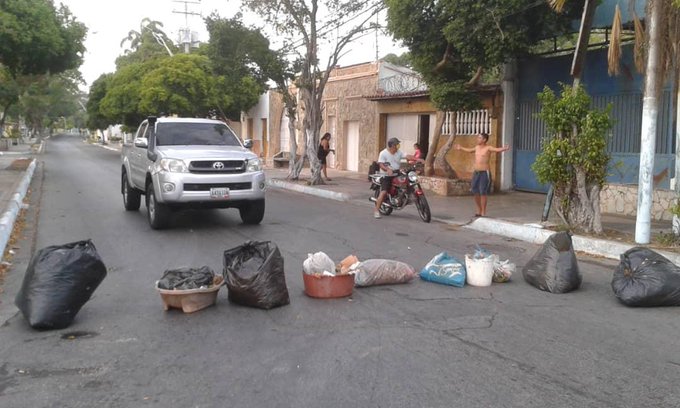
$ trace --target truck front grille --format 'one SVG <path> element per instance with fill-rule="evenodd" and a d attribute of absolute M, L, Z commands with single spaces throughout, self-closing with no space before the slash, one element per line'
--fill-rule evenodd
<path fill-rule="evenodd" d="M 192 161 L 189 166 L 189 171 L 192 173 L 201 173 L 224 174 L 231 174 L 244 173 L 246 168 L 246 162 L 243 160 L 216 160 L 212 161 Z"/>
<path fill-rule="evenodd" d="M 210 191 L 211 188 L 228 188 L 231 190 L 249 190 L 253 187 L 251 182 L 241 182 L 239 183 L 208 183 L 204 184 L 198 183 L 188 183 L 184 184 L 184 191 Z"/>

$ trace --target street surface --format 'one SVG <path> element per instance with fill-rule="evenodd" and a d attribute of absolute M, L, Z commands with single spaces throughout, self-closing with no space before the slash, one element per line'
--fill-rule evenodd
<path fill-rule="evenodd" d="M 579 256 L 584 282 L 579 291 L 559 296 L 539 291 L 524 282 L 520 270 L 540 247 L 521 242 L 421 221 L 414 208 L 374 221 L 371 206 L 332 201 L 281 190 L 269 190 L 265 219 L 260 226 L 242 226 L 236 209 L 185 212 L 175 215 L 170 230 L 152 231 L 147 222 L 145 205 L 137 212 L 124 212 L 120 190 L 120 159 L 117 153 L 83 143 L 78 136 L 59 136 L 50 140 L 33 180 L 25 233 L 1 298 L 0 315 L 6 323 L 0 329 L 0 407 L 492 407 L 680 407 L 680 319 L 675 308 L 632 309 L 619 304 L 609 285 L 616 262 Z M 405 261 L 419 270 L 436 254 L 445 250 L 461 259 L 478 244 L 518 264 L 512 282 L 484 288 L 457 288 L 416 280 L 408 284 L 355 289 L 352 298 L 319 300 L 304 296 L 301 269 L 308 252 L 324 251 L 337 262 L 351 253 L 362 259 L 383 258 Z M 219 293 L 217 305 L 194 314 L 164 310 L 154 284 L 168 268 L 207 265 L 221 273 L 223 252 L 248 240 L 272 240 L 283 253 L 291 305 L 267 311 L 229 304 L 226 286 Z M 30 328 L 19 314 L 7 314 L 34 249 L 91 238 L 108 268 L 108 275 L 68 329 L 39 332 Z"/>

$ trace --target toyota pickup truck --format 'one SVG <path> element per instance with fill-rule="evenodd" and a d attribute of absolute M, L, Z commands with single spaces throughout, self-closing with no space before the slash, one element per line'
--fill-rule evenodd
<path fill-rule="evenodd" d="M 168 226 L 171 214 L 174 210 L 204 208 L 237 208 L 244 224 L 259 224 L 263 218 L 265 210 L 265 177 L 260 160 L 249 148 L 249 143 L 242 144 L 240 140 L 226 124 L 218 120 L 170 117 L 150 117 L 141 123 L 131 143 L 126 140 L 122 146 L 121 189 L 125 211 L 136 211 L 140 209 L 141 197 L 145 197 L 148 221 L 152 229 L 161 229 Z"/>

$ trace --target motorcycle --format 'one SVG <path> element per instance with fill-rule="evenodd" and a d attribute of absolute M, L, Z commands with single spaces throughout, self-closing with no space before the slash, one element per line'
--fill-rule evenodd
<path fill-rule="evenodd" d="M 395 209 L 400 210 L 409 204 L 414 203 L 422 220 L 428 224 L 431 220 L 431 214 L 429 205 L 423 190 L 418 182 L 418 177 L 415 166 L 411 166 L 405 169 L 400 169 L 392 180 L 391 185 L 383 201 L 379 210 L 380 214 L 387 216 L 391 214 Z M 380 193 L 381 184 L 381 180 L 384 175 L 378 174 L 369 174 L 371 184 L 369 188 L 373 191 L 373 195 L 368 200 L 375 203 Z"/>

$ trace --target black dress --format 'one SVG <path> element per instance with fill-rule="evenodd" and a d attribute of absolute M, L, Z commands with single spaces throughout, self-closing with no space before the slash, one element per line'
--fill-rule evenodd
<path fill-rule="evenodd" d="M 326 165 L 327 163 L 326 158 L 330 152 L 330 148 L 326 151 L 320 143 L 318 150 L 317 155 L 317 156 L 319 160 L 322 165 Z"/>

